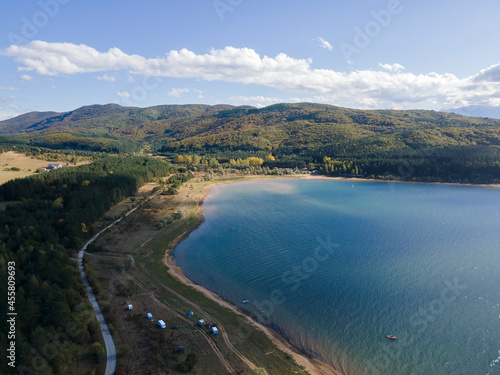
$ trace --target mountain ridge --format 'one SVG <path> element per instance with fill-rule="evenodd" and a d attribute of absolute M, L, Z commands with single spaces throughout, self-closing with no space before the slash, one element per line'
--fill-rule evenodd
<path fill-rule="evenodd" d="M 142 108 L 136 107 L 124 107 L 112 104 L 84 106 L 68 112 L 31 112 L 8 120 L 0 121 L 0 133 L 23 138 L 27 144 L 51 147 L 95 149 L 107 151 L 117 148 L 135 150 L 147 145 L 153 149 L 161 149 L 172 152 L 176 150 L 248 150 L 259 151 L 288 150 L 292 153 L 309 149 L 344 143 L 348 145 L 363 143 L 400 145 L 397 147 L 442 147 L 475 145 L 500 146 L 500 120 L 475 117 L 468 117 L 452 113 L 423 110 L 362 110 L 315 103 L 280 103 L 261 108 L 247 106 L 187 104 L 183 105 L 162 105 Z M 120 148 L 117 144 L 126 145 Z"/>

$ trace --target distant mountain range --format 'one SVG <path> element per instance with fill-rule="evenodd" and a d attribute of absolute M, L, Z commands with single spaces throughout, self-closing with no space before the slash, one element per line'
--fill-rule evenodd
<path fill-rule="evenodd" d="M 418 147 L 440 147 L 482 145 L 500 147 L 500 120 L 488 118 L 468 117 L 452 113 L 421 110 L 359 110 L 312 103 L 284 103 L 261 108 L 247 106 L 215 105 L 166 105 L 143 108 L 121 106 L 114 104 L 85 106 L 69 112 L 31 112 L 0 122 L 0 134 L 13 136 L 28 144 L 56 148 L 70 148 L 106 151 L 136 151 L 143 148 L 170 150 L 225 150 L 281 151 L 290 153 L 342 144 L 344 148 L 357 147 L 361 144 L 368 149 Z"/>
<path fill-rule="evenodd" d="M 475 105 L 477 106 L 470 106 L 462 107 L 454 109 L 445 110 L 445 112 L 460 114 L 465 116 L 478 117 L 487 117 L 496 119 L 500 119 L 500 106 L 495 107 L 487 106 L 481 106 Z"/>

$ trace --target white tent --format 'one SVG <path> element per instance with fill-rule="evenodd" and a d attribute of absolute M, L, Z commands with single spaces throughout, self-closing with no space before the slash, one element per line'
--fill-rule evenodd
<path fill-rule="evenodd" d="M 211 331 L 212 331 L 213 334 L 218 335 L 218 329 L 216 327 L 212 327 Z"/>
<path fill-rule="evenodd" d="M 205 322 L 202 318 L 200 321 L 199 319 L 199 323 L 198 321 L 199 325 L 201 325 L 201 326 L 205 324 Z"/>
<path fill-rule="evenodd" d="M 128 310 L 132 310 L 133 307 L 130 303 L 128 306 Z"/>
<path fill-rule="evenodd" d="M 166 328 L 166 325 L 164 321 L 163 320 L 159 320 L 158 323 L 158 325 L 162 328 Z"/>

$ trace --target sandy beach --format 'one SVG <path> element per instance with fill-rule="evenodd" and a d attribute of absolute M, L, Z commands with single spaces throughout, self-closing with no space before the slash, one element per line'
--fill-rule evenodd
<path fill-rule="evenodd" d="M 216 181 L 205 187 L 201 193 L 188 198 L 197 203 L 198 209 L 197 213 L 198 219 L 196 225 L 187 230 L 173 241 L 165 253 L 164 259 L 164 263 L 168 268 L 168 273 L 184 284 L 200 292 L 204 295 L 222 306 L 243 317 L 266 334 L 278 348 L 292 356 L 298 364 L 302 366 L 312 375 L 342 375 L 342 373 L 336 370 L 331 366 L 321 361 L 306 356 L 293 346 L 275 331 L 259 323 L 234 305 L 227 301 L 200 285 L 193 282 L 185 276 L 182 270 L 175 262 L 175 258 L 172 254 L 178 244 L 203 223 L 204 219 L 203 214 L 203 203 L 205 199 L 209 194 L 212 187 L 216 185 L 237 182 L 235 181 Z M 295 178 L 325 178 L 321 176 L 295 176 Z M 245 180 L 267 179 L 257 175 L 255 178 L 245 178 Z"/>

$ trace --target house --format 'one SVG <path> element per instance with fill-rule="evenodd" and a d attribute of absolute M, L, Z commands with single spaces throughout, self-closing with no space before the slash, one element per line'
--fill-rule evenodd
<path fill-rule="evenodd" d="M 133 308 L 133 307 L 130 303 L 128 306 L 128 310 L 132 310 Z"/>
<path fill-rule="evenodd" d="M 152 319 L 153 317 L 151 313 L 148 313 L 147 315 L 147 319 Z"/>
<path fill-rule="evenodd" d="M 51 163 L 50 165 L 49 163 L 47 169 L 51 169 L 49 170 L 61 168 L 63 166 L 59 163 Z"/>
<path fill-rule="evenodd" d="M 160 328 L 165 329 L 166 327 L 166 323 L 162 320 L 158 320 L 158 326 L 159 324 Z"/>

